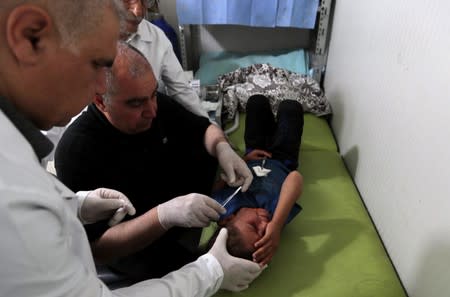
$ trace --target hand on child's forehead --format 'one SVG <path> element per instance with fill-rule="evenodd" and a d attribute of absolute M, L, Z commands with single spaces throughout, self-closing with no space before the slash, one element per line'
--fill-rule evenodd
<path fill-rule="evenodd" d="M 257 223 L 261 221 L 266 221 L 266 222 L 270 220 L 270 214 L 265 209 L 261 208 L 241 208 L 236 214 L 234 220 L 235 221 L 246 221 L 250 223 Z"/>
<path fill-rule="evenodd" d="M 259 208 L 255 209 L 258 215 L 258 216 L 267 217 L 267 218 L 270 217 L 270 216 L 267 210 L 262 208 Z"/>

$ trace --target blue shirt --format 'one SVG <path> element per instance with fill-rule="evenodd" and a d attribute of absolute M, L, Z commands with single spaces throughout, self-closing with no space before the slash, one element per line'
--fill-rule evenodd
<path fill-rule="evenodd" d="M 227 211 L 220 219 L 226 218 L 240 209 L 244 207 L 255 208 L 263 208 L 267 210 L 272 217 L 277 206 L 282 185 L 287 176 L 290 172 L 290 170 L 278 160 L 267 159 L 263 167 L 271 170 L 266 177 L 259 177 L 254 174 L 252 167 L 261 165 L 262 161 L 258 160 L 248 161 L 247 164 L 253 174 L 254 178 L 252 183 L 246 192 L 238 192 L 236 195 L 226 206 Z M 237 189 L 227 186 L 213 193 L 212 197 L 221 204 Z M 301 210 L 301 206 L 295 203 L 289 214 L 286 224 L 290 222 Z"/>

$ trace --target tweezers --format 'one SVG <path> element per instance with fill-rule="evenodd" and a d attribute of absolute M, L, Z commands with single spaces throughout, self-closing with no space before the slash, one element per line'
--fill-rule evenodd
<path fill-rule="evenodd" d="M 231 198 L 234 198 L 237 193 L 241 190 L 242 186 L 241 186 L 237 188 L 236 191 L 231 194 L 222 204 L 223 208 L 224 207 L 233 199 Z"/>

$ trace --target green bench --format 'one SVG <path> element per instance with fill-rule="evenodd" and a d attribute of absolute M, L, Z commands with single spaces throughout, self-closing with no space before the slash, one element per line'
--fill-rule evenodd
<path fill-rule="evenodd" d="M 267 269 L 251 284 L 250 288 L 238 294 L 220 291 L 214 296 L 270 297 L 402 297 L 406 295 L 397 275 L 351 178 L 338 151 L 333 135 L 326 120 L 306 113 L 300 156 L 300 171 L 304 177 L 304 191 L 300 200 L 303 210 L 284 230 L 278 251 Z M 240 115 L 240 127 L 230 135 L 230 140 L 241 155 L 244 151 L 243 133 L 244 129 L 244 116 Z"/>

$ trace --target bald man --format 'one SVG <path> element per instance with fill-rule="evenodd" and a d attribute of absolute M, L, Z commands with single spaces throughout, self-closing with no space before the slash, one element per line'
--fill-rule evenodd
<path fill-rule="evenodd" d="M 238 158 L 220 131 L 204 117 L 193 114 L 169 97 L 157 92 L 157 82 L 150 65 L 142 54 L 127 44 L 121 43 L 118 48 L 118 54 L 108 78 L 107 93 L 102 97 L 98 96 L 93 104 L 67 129 L 56 150 L 56 168 L 58 177 L 74 191 L 98 185 L 116 188 L 128 196 L 137 210 L 137 216 L 109 229 L 105 221 L 87 226 L 88 235 L 91 240 L 95 258 L 128 277 L 138 279 L 149 277 L 159 277 L 195 259 L 198 255 L 195 249 L 199 239 L 201 230 L 192 230 L 185 227 L 204 227 L 218 218 L 226 209 L 206 195 L 210 194 L 215 177 L 217 160 L 228 165 Z"/>
<path fill-rule="evenodd" d="M 157 92 L 157 82 L 150 65 L 142 54 L 127 44 L 120 42 L 116 59 L 107 79 L 107 93 L 103 96 L 97 96 L 94 103 L 67 129 L 56 150 L 56 170 L 59 178 L 74 191 L 99 185 L 115 188 L 127 195 L 137 210 L 137 215 L 110 229 L 105 221 L 86 226 L 96 260 L 100 263 L 105 263 L 128 278 L 138 280 L 149 277 L 160 277 L 198 257 L 195 249 L 200 236 L 200 229 L 194 230 L 186 228 L 207 226 L 210 222 L 218 219 L 225 210 L 219 204 L 209 197 L 215 177 L 217 160 L 222 164 L 231 165 L 235 158 L 242 161 L 233 151 L 221 132 L 206 118 L 192 114 L 171 98 Z"/>

